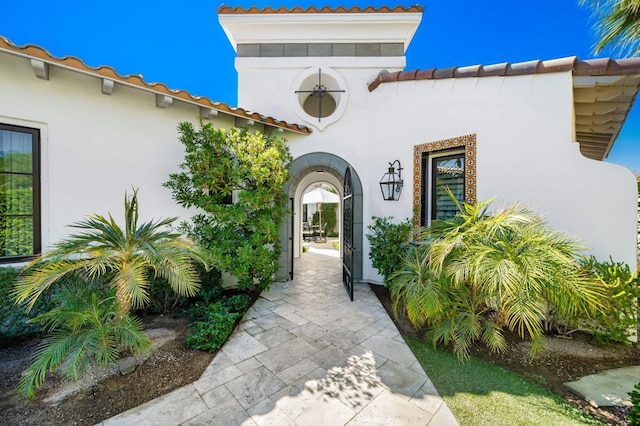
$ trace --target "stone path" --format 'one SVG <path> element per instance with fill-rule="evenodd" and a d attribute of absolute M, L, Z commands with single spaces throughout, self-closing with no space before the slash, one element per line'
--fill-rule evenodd
<path fill-rule="evenodd" d="M 632 406 L 629 392 L 633 391 L 635 386 L 640 380 L 640 366 L 633 366 L 607 370 L 596 374 L 585 376 L 576 381 L 564 383 L 567 387 L 596 407 L 605 406 Z"/>
<path fill-rule="evenodd" d="M 356 285 L 354 302 L 350 302 L 342 285 L 340 259 L 315 253 L 304 253 L 302 258 L 296 261 L 294 281 L 274 284 L 270 290 L 262 294 L 198 381 L 105 421 L 104 425 L 296 425 L 457 425 L 456 420 L 407 346 L 393 323 L 368 285 Z"/>

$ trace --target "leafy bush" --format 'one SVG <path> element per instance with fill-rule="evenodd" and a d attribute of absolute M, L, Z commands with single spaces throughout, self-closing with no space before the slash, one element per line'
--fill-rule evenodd
<path fill-rule="evenodd" d="M 150 274 L 149 287 L 149 302 L 148 306 L 145 310 L 149 312 L 160 313 L 179 313 L 190 302 L 200 301 L 206 304 L 212 303 L 220 299 L 223 291 L 221 286 L 222 282 L 220 272 L 214 268 L 207 269 L 203 264 L 199 263 L 194 265 L 201 284 L 198 293 L 193 298 L 188 298 L 175 293 L 166 279 L 160 277 L 156 277 Z"/>
<path fill-rule="evenodd" d="M 23 338 L 29 337 L 41 332 L 41 327 L 37 324 L 28 321 L 53 307 L 50 299 L 50 295 L 40 298 L 31 311 L 27 312 L 25 307 L 17 305 L 12 301 L 11 292 L 17 281 L 19 272 L 18 270 L 11 267 L 0 267 L 0 301 L 2 301 L 0 308 L 0 348 L 8 346 Z"/>
<path fill-rule="evenodd" d="M 85 282 L 79 281 L 64 286 L 53 296 L 54 308 L 29 321 L 42 326 L 50 335 L 42 341 L 35 353 L 35 360 L 23 373 L 18 385 L 18 392 L 29 398 L 33 397 L 35 391 L 45 380 L 47 373 L 61 367 L 64 374 L 68 379 L 77 379 L 93 361 L 105 367 L 117 361 L 121 353 L 126 352 L 141 354 L 148 352 L 152 344 L 143 332 L 141 322 L 123 313 L 114 288 L 104 289 L 95 285 L 89 285 Z"/>
<path fill-rule="evenodd" d="M 149 279 L 149 292 L 148 290 L 149 302 L 144 311 L 165 314 L 174 312 L 182 307 L 186 305 L 188 299 L 174 292 L 167 280 L 162 278 L 151 275 Z"/>
<path fill-rule="evenodd" d="M 281 190 L 289 178 L 288 167 L 291 157 L 283 139 L 273 136 L 236 129 L 225 130 L 214 128 L 211 123 L 200 123 L 200 128 L 196 130 L 190 122 L 179 123 L 180 141 L 184 144 L 186 153 L 184 160 L 180 165 L 181 173 L 170 174 L 170 180 L 163 185 L 171 189 L 174 198 L 183 208 L 195 207 L 204 212 L 191 217 L 191 223 L 183 223 L 182 228 L 208 252 L 215 267 L 236 276 L 240 289 L 264 289 L 270 284 L 279 267 L 280 246 L 279 227 L 287 211 L 287 197 Z"/>
<path fill-rule="evenodd" d="M 237 321 L 242 317 L 249 307 L 252 298 L 246 294 L 239 294 L 228 297 L 224 296 L 220 287 L 214 287 L 203 295 L 201 299 L 193 303 L 187 310 L 188 316 L 192 322 L 189 327 L 189 332 L 186 338 L 186 344 L 189 348 L 213 352 L 220 348 L 232 332 Z"/>
<path fill-rule="evenodd" d="M 186 338 L 186 346 L 189 348 L 213 352 L 221 347 L 232 332 L 234 328 L 236 321 L 242 314 L 234 312 L 222 302 L 218 302 L 211 304 L 200 304 L 193 306 L 189 313 L 190 317 L 193 321 L 189 327 L 189 332 Z"/>
<path fill-rule="evenodd" d="M 636 271 L 632 272 L 627 264 L 616 262 L 611 258 L 604 262 L 599 262 L 593 255 L 582 260 L 582 267 L 589 275 L 602 281 L 605 291 L 603 302 L 605 309 L 597 312 L 594 321 L 584 317 L 580 322 L 582 326 L 593 332 L 597 340 L 601 343 L 617 342 L 622 343 L 629 343 L 629 333 L 636 330 L 637 324 L 637 315 L 638 299 L 640 295 L 640 287 Z"/>
<path fill-rule="evenodd" d="M 460 210 L 456 216 L 445 221 L 434 221 L 421 240 L 430 242 L 412 251 L 406 259 L 404 268 L 390 277 L 392 297 L 397 308 L 405 309 L 411 322 L 418 327 L 426 325 L 430 328 L 427 336 L 434 343 L 452 344 L 455 353 L 462 359 L 468 358 L 471 345 L 479 339 L 495 352 L 503 351 L 507 347 L 502 332 L 503 326 L 532 341 L 531 357 L 544 345 L 543 317 L 550 304 L 564 317 L 571 317 L 583 312 L 591 316 L 601 305 L 603 287 L 598 281 L 587 276 L 579 267 L 577 259 L 583 248 L 576 241 L 562 233 L 549 229 L 541 218 L 522 205 L 514 205 L 492 214 L 488 213 L 489 202 L 461 205 L 454 200 Z"/>
<path fill-rule="evenodd" d="M 225 306 L 229 308 L 233 312 L 243 314 L 246 312 L 249 307 L 249 304 L 251 300 L 250 296 L 246 294 L 237 294 L 239 295 L 234 295 L 228 298 L 224 302 Z"/>
<path fill-rule="evenodd" d="M 631 398 L 632 407 L 631 408 L 628 419 L 631 426 L 640 426 L 640 382 L 634 386 L 634 390 L 632 390 L 629 394 Z"/>
<path fill-rule="evenodd" d="M 372 261 L 372 264 L 384 278 L 386 286 L 390 276 L 401 267 L 403 258 L 407 253 L 409 246 L 408 244 L 412 235 L 413 225 L 410 219 L 406 219 L 399 223 L 392 223 L 392 217 L 381 218 L 377 217 L 373 217 L 373 225 L 369 225 L 368 229 L 374 233 L 366 235 L 370 245 L 370 250 L 369 257 Z"/>

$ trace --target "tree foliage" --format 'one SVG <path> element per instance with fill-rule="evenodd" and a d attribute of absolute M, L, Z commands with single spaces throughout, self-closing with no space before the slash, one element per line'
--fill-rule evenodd
<path fill-rule="evenodd" d="M 596 25 L 599 39 L 594 49 L 596 54 L 601 52 L 605 48 L 610 46 L 619 49 L 621 53 L 636 56 L 640 53 L 640 0 L 580 0 L 580 4 L 585 4 L 593 9 L 594 16 L 598 21 Z"/>
<path fill-rule="evenodd" d="M 548 228 L 541 218 L 522 205 L 514 205 L 492 214 L 488 213 L 489 202 L 458 205 L 459 213 L 449 220 L 434 222 L 421 238 L 426 244 L 407 255 L 404 268 L 391 276 L 391 290 L 396 306 L 406 309 L 409 319 L 417 326 L 429 326 L 428 337 L 435 343 L 451 344 L 459 358 L 468 358 L 472 342 L 480 340 L 494 351 L 504 351 L 505 341 L 502 332 L 504 327 L 532 340 L 531 357 L 545 344 L 542 320 L 551 305 L 566 318 L 578 314 L 593 315 L 600 306 L 603 290 L 599 281 L 590 277 L 579 267 L 578 260 L 583 247 L 570 237 Z"/>
<path fill-rule="evenodd" d="M 175 200 L 184 207 L 196 207 L 203 212 L 191 217 L 191 223 L 184 223 L 182 228 L 210 254 L 214 266 L 235 276 L 241 288 L 253 288 L 256 283 L 262 289 L 270 284 L 279 267 L 280 246 L 279 241 L 279 227 L 287 211 L 286 204 L 287 199 L 282 189 L 289 178 L 288 167 L 291 157 L 283 139 L 273 136 L 236 129 L 217 129 L 210 123 L 201 123 L 197 130 L 190 122 L 179 123 L 180 140 L 185 146 L 185 158 L 180 166 L 181 172 L 170 175 L 170 180 L 164 185 L 171 189 Z"/>
<path fill-rule="evenodd" d="M 181 295 L 193 296 L 199 288 L 199 278 L 192 262 L 203 262 L 203 258 L 191 241 L 170 230 L 170 226 L 176 218 L 148 222 L 138 225 L 138 212 L 137 189 L 131 197 L 125 196 L 125 227 L 120 227 L 113 218 L 94 214 L 87 219 L 70 225 L 81 231 L 57 243 L 52 250 L 24 267 L 22 279 L 16 284 L 13 295 L 17 303 L 24 303 L 30 310 L 38 298 L 54 284 L 65 277 L 77 274 L 85 278 L 87 282 L 96 282 L 103 286 L 115 288 L 119 305 L 125 315 L 133 308 L 143 308 L 149 301 L 149 279 L 151 273 L 167 280 L 175 292 Z"/>

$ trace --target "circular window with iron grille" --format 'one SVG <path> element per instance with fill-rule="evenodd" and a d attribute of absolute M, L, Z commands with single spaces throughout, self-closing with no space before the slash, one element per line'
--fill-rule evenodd
<path fill-rule="evenodd" d="M 293 107 L 297 114 L 301 119 L 319 129 L 322 130 L 340 118 L 346 106 L 347 93 L 345 89 L 346 85 L 340 75 L 331 69 L 318 67 L 305 70 L 299 77 L 294 85 L 293 98 Z"/>

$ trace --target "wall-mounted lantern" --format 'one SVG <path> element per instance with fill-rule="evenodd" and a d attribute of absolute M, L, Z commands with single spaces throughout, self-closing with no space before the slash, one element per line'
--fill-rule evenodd
<path fill-rule="evenodd" d="M 385 200 L 399 200 L 403 184 L 403 181 L 401 177 L 401 172 L 402 168 L 399 160 L 395 160 L 393 163 L 389 163 L 388 172 L 384 174 L 380 182 L 380 186 L 384 201 Z M 398 168 L 397 173 L 394 166 L 397 163 Z"/>

